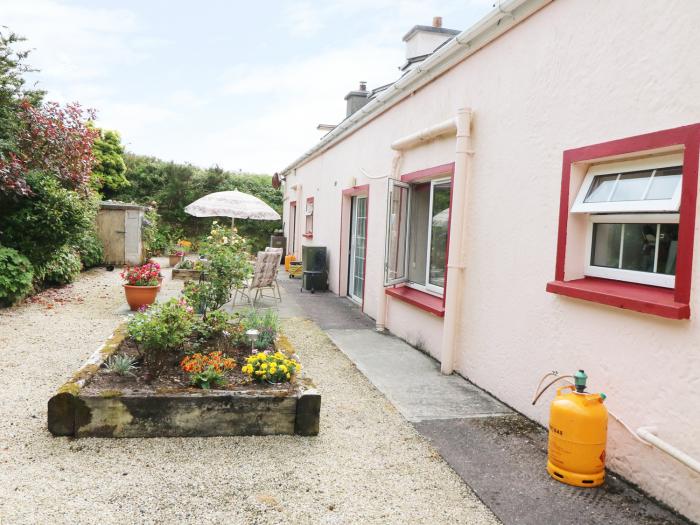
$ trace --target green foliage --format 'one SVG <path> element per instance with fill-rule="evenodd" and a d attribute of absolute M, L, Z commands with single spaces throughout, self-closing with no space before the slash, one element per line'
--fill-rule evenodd
<path fill-rule="evenodd" d="M 282 192 L 271 187 L 271 177 L 263 175 L 238 174 L 225 171 L 217 167 L 210 168 L 205 170 L 191 165 L 168 163 L 155 158 L 125 154 L 127 168 L 126 177 L 131 185 L 116 192 L 111 198 L 147 205 L 156 204 L 164 223 L 185 230 L 179 232 L 175 239 L 184 237 L 195 238 L 205 235 L 209 230 L 214 219 L 192 217 L 184 212 L 184 207 L 195 200 L 210 193 L 235 189 L 257 196 L 281 214 L 282 204 Z M 277 229 L 281 229 L 281 221 L 236 220 L 236 226 L 240 234 L 250 241 L 253 251 L 261 250 L 268 244 L 270 235 Z"/>
<path fill-rule="evenodd" d="M 91 230 L 84 232 L 75 245 L 75 248 L 79 254 L 83 269 L 86 269 L 101 265 L 104 261 L 104 252 L 102 243 L 98 236 L 95 229 L 91 229 Z"/>
<path fill-rule="evenodd" d="M 66 246 L 77 246 L 85 234 L 93 230 L 98 205 L 96 199 L 82 195 L 75 191 L 62 187 L 55 177 L 41 172 L 31 172 L 26 176 L 35 194 L 30 197 L 16 198 L 0 194 L 0 208 L 3 212 L 0 216 L 0 229 L 3 244 L 14 248 L 29 258 L 35 267 L 45 266 L 58 250 Z"/>
<path fill-rule="evenodd" d="M 36 268 L 36 276 L 40 283 L 51 285 L 64 285 L 74 281 L 79 274 L 82 268 L 80 257 L 77 251 L 68 246 L 63 246 L 51 253 L 49 259 L 40 266 Z"/>
<path fill-rule="evenodd" d="M 135 364 L 137 358 L 126 355 L 113 355 L 105 362 L 105 368 L 111 372 L 123 376 L 130 375 L 135 376 L 134 372 L 139 368 Z"/>
<path fill-rule="evenodd" d="M 280 328 L 280 324 L 278 316 L 276 312 L 272 310 L 257 311 L 251 309 L 240 313 L 240 321 L 243 335 L 248 330 L 253 329 L 258 330 L 259 334 L 255 345 L 256 349 L 265 350 L 272 347 L 274 343 Z"/>
<path fill-rule="evenodd" d="M 130 185 L 125 176 L 126 170 L 126 165 L 123 158 L 124 150 L 119 133 L 115 131 L 99 129 L 99 135 L 94 142 L 93 153 L 95 157 L 95 165 L 93 166 L 91 178 L 91 185 L 95 190 L 100 191 L 109 197 L 114 193 Z"/>
<path fill-rule="evenodd" d="M 250 274 L 252 267 L 249 261 L 250 256 L 246 250 L 244 239 L 214 221 L 210 234 L 200 247 L 200 251 L 207 259 L 206 280 L 195 285 L 187 286 L 184 291 L 185 295 L 197 311 L 201 311 L 206 316 L 206 310 L 217 310 L 231 299 L 231 292 L 234 287 L 241 285 Z"/>
<path fill-rule="evenodd" d="M 192 310 L 184 300 L 171 299 L 167 302 L 155 304 L 145 311 L 135 314 L 128 323 L 128 334 L 136 342 L 143 357 L 144 365 L 153 376 L 157 376 L 163 369 L 169 359 L 179 351 L 192 331 L 194 324 L 194 318 Z"/>
<path fill-rule="evenodd" d="M 14 249 L 0 246 L 0 303 L 8 305 L 20 300 L 31 292 L 33 279 L 33 268 L 29 260 Z"/>
<path fill-rule="evenodd" d="M 145 215 L 144 226 L 142 236 L 145 251 L 148 257 L 159 255 L 166 254 L 170 247 L 175 244 L 182 235 L 181 229 L 163 223 L 155 209 L 149 208 Z"/>
<path fill-rule="evenodd" d="M 0 161 L 10 152 L 16 151 L 16 137 L 21 126 L 20 111 L 20 104 L 22 100 L 28 100 L 34 105 L 38 105 L 44 95 L 43 91 L 26 88 L 25 73 L 35 71 L 26 64 L 26 59 L 30 51 L 25 50 L 17 50 L 17 45 L 22 43 L 25 39 L 12 32 L 8 32 L 0 28 Z"/>
<path fill-rule="evenodd" d="M 209 367 L 203 371 L 198 373 L 194 373 L 190 375 L 190 381 L 193 386 L 204 389 L 211 389 L 225 384 L 226 382 L 225 378 L 222 372 L 218 371 L 212 367 Z"/>

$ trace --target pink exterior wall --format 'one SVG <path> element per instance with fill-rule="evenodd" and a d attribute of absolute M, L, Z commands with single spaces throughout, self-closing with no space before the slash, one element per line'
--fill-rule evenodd
<path fill-rule="evenodd" d="M 700 273 L 700 234 L 696 238 L 690 321 L 673 321 L 545 293 L 545 284 L 554 278 L 562 156 L 567 149 L 700 122 L 700 69 L 698 65 L 700 3 L 693 0 L 640 3 L 634 0 L 558 0 L 320 156 L 299 167 L 286 186 L 302 181 L 304 198 L 315 196 L 315 231 L 310 244 L 327 246 L 330 254 L 330 290 L 338 291 L 341 191 L 355 184 L 370 184 L 365 312 L 374 318 L 382 289 L 387 179 L 367 180 L 361 169 L 372 176 L 387 175 L 391 169 L 390 142 L 455 115 L 458 107 L 470 107 L 474 113 L 473 134 L 474 162 L 467 209 L 468 256 L 456 368 L 463 375 L 523 413 L 546 425 L 549 395 L 536 408 L 530 405 L 531 394 L 541 375 L 554 368 L 567 373 L 583 367 L 589 375 L 591 390 L 606 392 L 609 408 L 634 428 L 656 425 L 660 437 L 696 458 L 700 458 Z M 662 453 L 636 442 L 612 418 L 609 425 L 608 466 L 690 518 L 700 521 L 700 477 Z M 387 328 L 412 343 L 420 341 L 435 358 L 440 356 L 442 319 L 391 298 L 387 311 Z M 407 152 L 401 169 L 404 173 L 454 161 L 454 138 L 449 137 Z"/>

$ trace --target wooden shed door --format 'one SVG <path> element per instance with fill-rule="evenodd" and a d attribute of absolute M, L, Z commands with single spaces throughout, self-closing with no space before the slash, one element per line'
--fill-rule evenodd
<path fill-rule="evenodd" d="M 140 211 L 136 210 L 126 210 L 125 217 L 125 259 L 127 264 L 140 264 L 141 260 L 141 236 Z"/>

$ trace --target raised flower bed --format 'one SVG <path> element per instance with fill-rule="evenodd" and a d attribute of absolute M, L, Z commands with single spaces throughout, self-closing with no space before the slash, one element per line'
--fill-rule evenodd
<path fill-rule="evenodd" d="M 61 387 L 48 403 L 48 427 L 52 434 L 63 436 L 136 437 L 298 434 L 308 436 L 318 434 L 321 397 L 309 379 L 300 376 L 300 364 L 289 341 L 275 330 L 276 318 L 251 312 L 240 316 L 213 311 L 205 321 L 196 317 L 184 300 L 172 300 L 154 306 L 122 325 L 70 380 Z M 253 354 L 244 332 L 256 325 L 260 335 L 255 342 L 258 347 Z"/>
<path fill-rule="evenodd" d="M 201 260 L 193 261 L 189 259 L 184 259 L 174 267 L 172 271 L 172 279 L 191 280 L 199 280 L 204 269 L 204 264 Z"/>

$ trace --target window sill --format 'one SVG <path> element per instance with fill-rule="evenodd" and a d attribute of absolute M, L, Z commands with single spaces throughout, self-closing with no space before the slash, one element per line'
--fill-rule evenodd
<path fill-rule="evenodd" d="M 675 302 L 674 290 L 652 286 L 591 277 L 586 278 L 569 281 L 553 281 L 548 283 L 546 289 L 549 292 L 620 308 L 659 316 L 671 319 L 690 319 L 690 308 L 688 304 Z"/>
<path fill-rule="evenodd" d="M 445 311 L 442 298 L 415 289 L 408 286 L 400 286 L 392 288 L 386 288 L 385 293 L 390 296 L 417 307 L 434 315 L 440 317 L 444 317 Z"/>
<path fill-rule="evenodd" d="M 313 238 L 313 234 L 311 233 L 304 233 L 306 234 L 302 234 L 302 238 L 303 237 L 307 239 L 311 239 Z"/>

